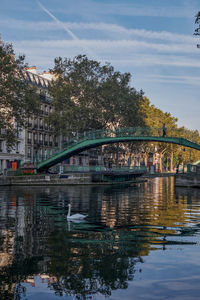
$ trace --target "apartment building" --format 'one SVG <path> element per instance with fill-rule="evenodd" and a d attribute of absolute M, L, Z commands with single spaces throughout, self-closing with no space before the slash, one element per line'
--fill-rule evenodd
<path fill-rule="evenodd" d="M 22 73 L 24 79 L 31 84 L 36 86 L 38 91 L 41 102 L 40 107 L 40 113 L 38 117 L 34 116 L 28 119 L 28 124 L 27 128 L 17 131 L 17 141 L 15 146 L 11 149 L 7 148 L 6 142 L 3 138 L 3 132 L 0 132 L 0 173 L 4 173 L 4 170 L 9 169 L 15 169 L 27 162 L 30 163 L 36 162 L 45 159 L 49 155 L 53 154 L 53 152 L 58 150 L 59 146 L 60 138 L 55 135 L 51 127 L 47 125 L 45 121 L 45 117 L 51 112 L 51 99 L 48 94 L 47 89 L 49 84 L 52 79 L 52 74 L 44 72 L 43 74 L 37 74 L 36 67 L 24 69 Z M 13 125 L 17 127 L 17 124 Z"/>
<path fill-rule="evenodd" d="M 25 70 L 23 72 L 24 79 L 31 84 L 36 86 L 39 94 L 40 100 L 40 111 L 39 115 L 32 117 L 28 119 L 28 125 L 25 130 L 25 151 L 24 162 L 37 162 L 45 159 L 51 155 L 55 152 L 59 150 L 60 145 L 61 141 L 61 137 L 57 136 L 54 132 L 52 127 L 48 125 L 45 121 L 45 117 L 51 112 L 52 108 L 51 103 L 52 101 L 48 93 L 48 88 L 50 81 L 54 78 L 52 74 L 44 72 L 43 74 L 37 74 L 36 66 Z"/>
<path fill-rule="evenodd" d="M 15 169 L 26 164 L 33 165 L 40 161 L 47 159 L 48 157 L 61 150 L 63 142 L 67 141 L 66 137 L 60 135 L 56 135 L 52 127 L 45 122 L 45 118 L 52 110 L 52 100 L 48 92 L 48 86 L 53 78 L 53 74 L 44 72 L 38 75 L 36 67 L 25 68 L 22 73 L 24 80 L 31 84 L 36 86 L 40 99 L 40 112 L 38 116 L 33 116 L 27 120 L 27 127 L 18 132 L 17 142 L 15 146 L 12 150 L 7 150 L 6 143 L 0 135 L 0 174 L 4 172 L 7 169 Z M 60 164 L 62 167 L 61 169 L 65 170 L 64 166 L 75 165 L 95 165 L 100 164 L 101 159 L 99 149 L 91 149 L 90 151 L 86 151 L 78 155 L 74 156 Z"/>
<path fill-rule="evenodd" d="M 12 149 L 9 149 L 6 144 L 6 142 L 3 138 L 4 131 L 1 128 L 0 137 L 0 174 L 4 174 L 4 170 L 6 170 L 11 168 L 15 170 L 16 169 L 20 167 L 24 159 L 25 151 L 25 132 L 24 130 L 20 131 L 17 132 L 17 141 L 15 145 L 14 145 Z"/>

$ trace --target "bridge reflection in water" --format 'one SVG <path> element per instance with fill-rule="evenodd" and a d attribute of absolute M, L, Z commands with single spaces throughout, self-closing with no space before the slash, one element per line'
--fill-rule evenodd
<path fill-rule="evenodd" d="M 102 187 L 98 186 L 60 187 L 23 187 L 1 188 L 0 196 L 0 299 L 12 299 L 15 293 L 15 299 L 29 299 L 33 296 L 43 299 L 57 299 L 57 295 L 63 296 L 67 295 L 69 299 L 85 299 L 91 297 L 98 299 L 105 297 L 133 299 L 132 295 L 137 299 L 145 299 L 147 294 L 151 295 L 152 299 L 165 297 L 169 299 L 176 299 L 175 294 L 179 292 L 186 297 L 197 297 L 200 291 L 199 284 L 200 277 L 198 264 L 199 256 L 199 238 L 200 221 L 199 208 L 200 190 L 193 192 L 174 189 L 173 177 L 169 178 L 156 178 L 150 181 L 134 187 Z M 79 212 L 89 215 L 86 221 L 80 223 L 66 222 L 67 205 L 70 201 L 74 213 Z M 180 288 L 187 282 L 188 290 Z"/>

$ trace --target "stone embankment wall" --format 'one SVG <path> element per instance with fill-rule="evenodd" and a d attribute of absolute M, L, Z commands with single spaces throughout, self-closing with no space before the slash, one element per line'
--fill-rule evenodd
<path fill-rule="evenodd" d="M 56 174 L 55 175 L 43 174 L 45 175 L 19 176 L 11 176 L 3 177 L 5 176 L 0 177 L 0 184 L 1 186 L 6 185 L 37 185 L 64 185 L 83 184 L 87 184 L 91 183 L 91 176 L 90 174 L 82 173 L 75 173 L 71 174 L 68 174 L 64 176 L 63 177 Z"/>
<path fill-rule="evenodd" d="M 198 173 L 189 173 L 187 174 L 176 174 L 175 177 L 175 186 L 186 187 L 196 187 L 200 188 L 200 174 Z"/>
<path fill-rule="evenodd" d="M 0 186 L 6 186 L 11 185 L 11 181 L 10 178 L 9 178 L 5 176 L 0 176 Z"/>

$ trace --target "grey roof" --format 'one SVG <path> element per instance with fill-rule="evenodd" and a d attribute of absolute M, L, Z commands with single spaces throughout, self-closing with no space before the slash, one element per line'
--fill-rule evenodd
<path fill-rule="evenodd" d="M 29 82 L 29 83 L 45 89 L 48 88 L 49 84 L 50 84 L 50 80 L 47 79 L 37 74 L 35 74 L 27 70 L 23 70 L 22 69 L 21 74 L 24 80 Z"/>

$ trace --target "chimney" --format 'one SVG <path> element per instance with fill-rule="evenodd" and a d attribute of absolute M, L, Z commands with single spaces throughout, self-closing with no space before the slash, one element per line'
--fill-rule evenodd
<path fill-rule="evenodd" d="M 36 66 L 34 66 L 26 68 L 26 70 L 32 73 L 36 74 L 37 73 Z"/>

